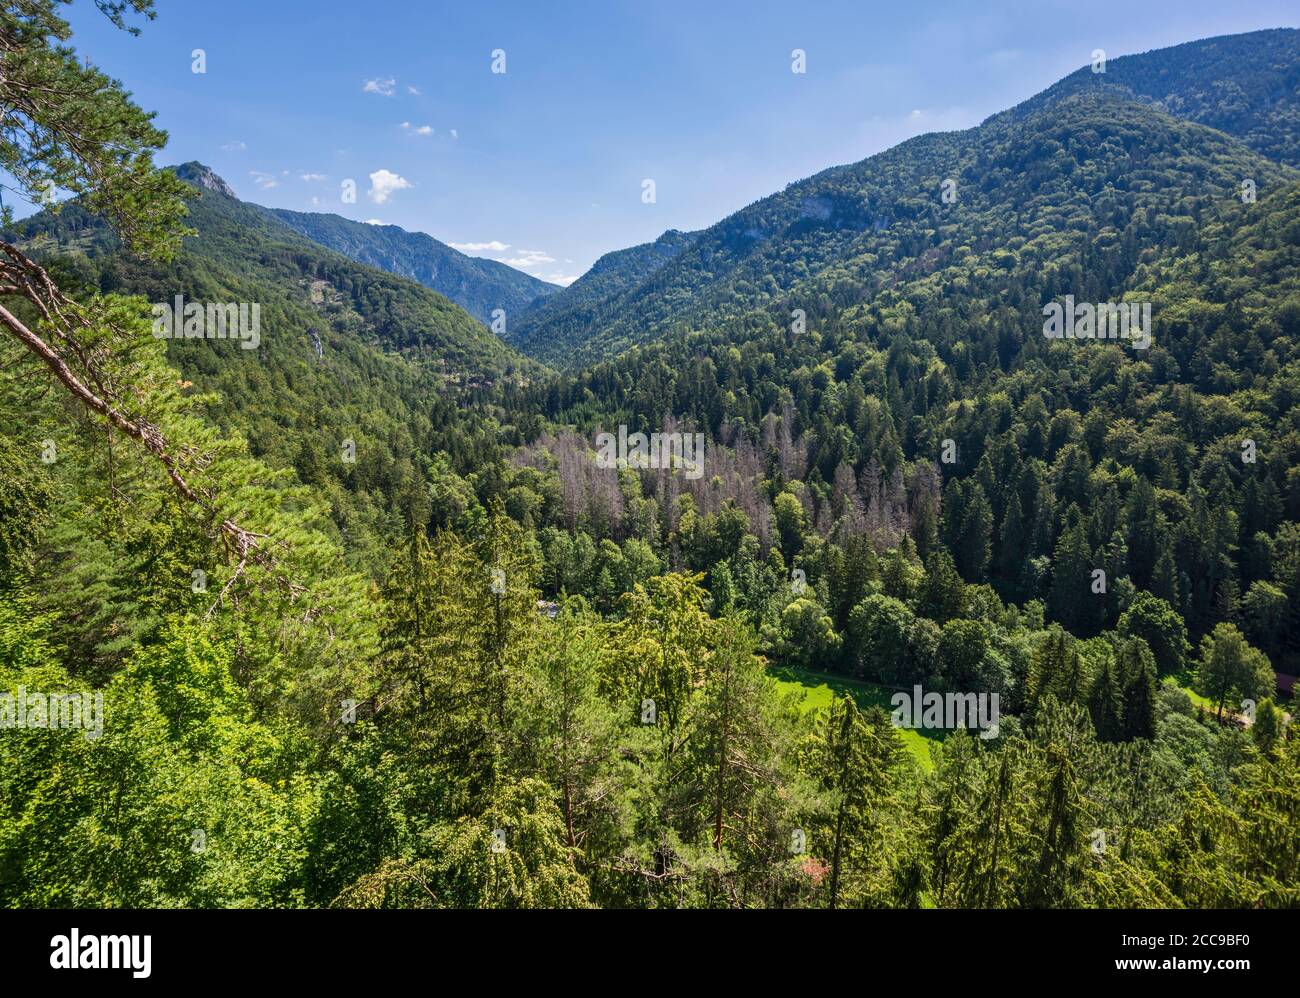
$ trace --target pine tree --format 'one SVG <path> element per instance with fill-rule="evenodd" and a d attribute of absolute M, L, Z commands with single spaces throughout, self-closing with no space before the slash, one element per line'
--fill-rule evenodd
<path fill-rule="evenodd" d="M 1064 746 L 1052 744 L 1047 747 L 1038 779 L 1039 786 L 1032 810 L 1038 817 L 1034 837 L 1039 844 L 1037 857 L 1030 871 L 1024 894 L 1027 907 L 1071 907 L 1082 873 L 1080 865 L 1084 852 L 1085 819 L 1078 778 L 1068 750 Z"/>
<path fill-rule="evenodd" d="M 602 646 L 598 618 L 584 611 L 576 597 L 566 604 L 554 624 L 555 632 L 539 651 L 540 674 L 546 682 L 532 689 L 536 700 L 525 743 L 537 745 L 537 755 L 524 761 L 547 775 L 558 791 L 568 849 L 584 857 L 616 854 L 620 845 L 612 797 L 627 777 L 623 766 L 624 728 L 599 692 L 602 678 Z"/>
<path fill-rule="evenodd" d="M 1034 650 L 1030 676 L 1028 702 L 1033 709 L 1049 695 L 1064 704 L 1078 703 L 1087 684 L 1084 664 L 1072 637 L 1058 625 L 1052 625 Z"/>
<path fill-rule="evenodd" d="M 946 907 L 950 889 L 963 855 L 962 827 L 972 811 L 976 777 L 979 771 L 978 742 L 973 736 L 957 733 L 943 743 L 936 753 L 936 766 L 933 779 L 927 782 L 924 791 L 923 816 L 927 850 L 932 859 L 932 880 L 938 907 Z"/>
<path fill-rule="evenodd" d="M 1247 768 L 1245 783 L 1234 796 L 1235 809 L 1244 825 L 1240 839 L 1241 871 L 1250 879 L 1253 889 L 1249 903 L 1258 907 L 1293 908 L 1300 904 L 1300 740 L 1292 738 L 1280 742 L 1259 765 Z"/>
<path fill-rule="evenodd" d="M 934 551 L 926 565 L 925 574 L 918 597 L 918 610 L 920 614 L 940 623 L 959 617 L 965 612 L 965 586 L 950 555 L 941 548 Z"/>
<path fill-rule="evenodd" d="M 967 491 L 965 505 L 960 524 L 959 542 L 956 548 L 959 569 L 963 577 L 970 582 L 980 582 L 984 580 L 990 558 L 993 529 L 993 514 L 984 490 L 978 482 L 973 482 Z"/>
<path fill-rule="evenodd" d="M 1257 704 L 1255 721 L 1251 728 L 1251 732 L 1254 742 L 1261 752 L 1270 753 L 1285 735 L 1285 724 L 1283 712 L 1276 706 L 1271 698 L 1265 698 Z"/>
<path fill-rule="evenodd" d="M 1158 552 L 1149 585 L 1150 592 L 1173 607 L 1180 610 L 1184 605 L 1184 595 L 1174 551 L 1172 532 L 1162 518 L 1161 527 L 1157 532 L 1157 544 Z"/>
<path fill-rule="evenodd" d="M 731 837 L 743 843 L 751 818 L 751 805 L 762 786 L 775 780 L 771 765 L 772 738 L 769 697 L 772 692 L 764 677 L 761 662 L 754 656 L 754 638 L 742 622 L 729 618 L 719 624 L 714 645 L 706 658 L 699 706 L 693 720 L 690 754 L 701 809 L 708 814 L 709 836 L 713 850 L 721 852 Z"/>
<path fill-rule="evenodd" d="M 1098 741 L 1107 742 L 1119 741 L 1124 735 L 1123 707 L 1121 703 L 1119 690 L 1114 675 L 1111 662 L 1106 660 L 1094 681 L 1089 698 L 1088 705 Z"/>
<path fill-rule="evenodd" d="M 1145 641 L 1138 637 L 1132 637 L 1122 645 L 1119 656 L 1119 673 L 1124 684 L 1123 709 L 1123 740 L 1130 741 L 1137 739 L 1154 739 L 1156 735 L 1156 709 L 1157 675 L 1154 657 Z"/>
<path fill-rule="evenodd" d="M 1015 490 L 1009 490 L 1005 513 L 1000 529 L 997 562 L 998 573 L 1013 598 L 1021 593 L 1020 581 L 1028 547 L 1028 537 L 1018 495 Z"/>
<path fill-rule="evenodd" d="M 934 502 L 928 497 L 923 497 L 913 511 L 912 524 L 912 535 L 915 539 L 918 556 L 924 561 L 939 546 L 939 524 Z"/>
<path fill-rule="evenodd" d="M 1074 525 L 1063 532 L 1057 543 L 1053 559 L 1053 573 L 1049 607 L 1053 617 L 1072 633 L 1082 636 L 1089 636 L 1095 632 L 1100 620 L 1105 597 L 1093 592 L 1093 569 L 1099 567 L 1087 542 L 1086 520 L 1073 509 Z M 1108 586 L 1116 580 L 1107 579 Z"/>
<path fill-rule="evenodd" d="M 895 732 L 882 717 L 868 718 L 861 713 L 852 697 L 846 694 L 827 709 L 806 764 L 808 772 L 828 796 L 829 811 L 815 827 L 814 840 L 825 848 L 830 860 L 830 878 L 828 888 L 828 907 L 835 908 L 839 905 L 845 871 L 862 870 L 868 861 L 871 849 L 877 844 L 878 809 L 882 800 L 891 792 L 894 780 L 893 771 L 900 749 Z"/>
<path fill-rule="evenodd" d="M 1159 539 L 1161 532 L 1157 520 L 1159 512 L 1154 488 L 1144 476 L 1139 476 L 1130 491 L 1124 510 L 1124 519 L 1127 525 L 1127 545 L 1133 569 L 1133 581 L 1140 588 L 1149 588 L 1158 561 Z"/>
<path fill-rule="evenodd" d="M 998 753 L 986 753 L 981 760 L 981 774 L 971 813 L 963 823 L 957 865 L 960 872 L 952 900 L 962 907 L 997 908 L 1014 906 L 1020 890 L 1018 882 L 1022 874 L 1023 851 L 1030 835 L 1030 817 L 1024 791 L 1023 775 L 1024 744 L 1006 744 Z"/>

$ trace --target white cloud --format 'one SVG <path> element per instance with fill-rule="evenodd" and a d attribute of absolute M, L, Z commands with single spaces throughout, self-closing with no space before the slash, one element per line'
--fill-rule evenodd
<path fill-rule="evenodd" d="M 326 180 L 327 176 L 321 173 L 305 172 L 300 175 L 300 179 L 305 182 L 320 182 Z"/>
<path fill-rule="evenodd" d="M 432 126 L 426 125 L 417 126 L 408 121 L 401 122 L 402 129 L 416 135 L 425 136 L 432 135 L 434 130 Z"/>
<path fill-rule="evenodd" d="M 381 169 L 369 174 L 371 185 L 368 195 L 371 200 L 377 204 L 385 204 L 391 195 L 398 190 L 407 189 L 413 186 L 409 181 L 397 174 L 385 169 Z"/>
<path fill-rule="evenodd" d="M 390 224 L 382 220 L 375 218 L 365 220 L 365 224 L 376 225 L 385 225 Z"/>
<path fill-rule="evenodd" d="M 373 93 L 388 97 L 394 96 L 396 82 L 395 78 L 390 77 L 388 78 L 377 78 L 366 81 L 363 86 L 363 92 L 368 93 Z"/>
<path fill-rule="evenodd" d="M 458 139 L 458 133 L 457 129 L 450 129 L 450 134 L 453 139 Z"/>
<path fill-rule="evenodd" d="M 507 257 L 500 257 L 497 261 L 519 269 L 529 269 L 556 263 L 555 258 L 545 251 L 519 248 L 514 251 L 514 255 Z M 460 252 L 475 254 L 500 254 L 512 249 L 511 244 L 496 240 L 476 242 L 451 242 L 447 244 Z M 566 286 L 578 277 L 557 273 L 544 279 Z"/>
<path fill-rule="evenodd" d="M 408 94 L 415 96 L 421 96 L 421 91 L 416 87 L 412 85 L 408 85 L 406 89 L 407 89 Z"/>
<path fill-rule="evenodd" d="M 231 152 L 242 152 L 247 150 L 247 144 L 240 139 L 225 143 L 220 147 L 222 151 Z"/>
<path fill-rule="evenodd" d="M 580 275 L 571 275 L 554 274 L 544 276 L 542 279 L 554 284 L 566 287 L 570 285 L 578 279 Z"/>
<path fill-rule="evenodd" d="M 544 251 L 534 251 L 518 249 L 519 256 L 502 260 L 502 262 L 520 269 L 538 266 L 545 263 L 552 263 L 556 262 L 554 258 L 550 256 Z"/>
<path fill-rule="evenodd" d="M 494 240 L 486 242 L 475 242 L 461 243 L 451 242 L 447 244 L 458 251 L 469 253 L 487 251 L 497 253 L 502 252 L 510 248 L 510 244 Z"/>
<path fill-rule="evenodd" d="M 254 180 L 255 184 L 261 189 L 266 190 L 274 188 L 278 186 L 278 182 L 272 174 L 254 170 L 250 170 L 249 173 Z"/>

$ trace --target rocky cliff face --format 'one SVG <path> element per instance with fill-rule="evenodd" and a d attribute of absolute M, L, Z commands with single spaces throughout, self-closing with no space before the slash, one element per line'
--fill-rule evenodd
<path fill-rule="evenodd" d="M 181 179 L 199 188 L 215 192 L 231 198 L 238 198 L 235 192 L 227 182 L 208 167 L 196 162 L 188 162 L 175 168 L 176 175 Z"/>

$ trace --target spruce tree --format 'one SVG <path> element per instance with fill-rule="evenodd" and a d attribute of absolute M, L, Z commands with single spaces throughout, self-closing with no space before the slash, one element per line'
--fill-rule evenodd
<path fill-rule="evenodd" d="M 1156 709 L 1157 675 L 1154 657 L 1145 641 L 1139 637 L 1132 637 L 1122 645 L 1119 656 L 1119 674 L 1124 684 L 1123 709 L 1123 740 L 1130 741 L 1137 739 L 1152 739 L 1156 737 Z"/>
<path fill-rule="evenodd" d="M 878 808 L 893 786 L 893 771 L 899 750 L 896 733 L 880 718 L 869 719 L 861 713 L 853 698 L 846 694 L 827 709 L 806 764 L 809 773 L 828 796 L 829 811 L 819 822 L 815 830 L 815 841 L 825 849 L 830 863 L 827 905 L 832 909 L 840 904 L 844 877 L 848 871 L 861 871 L 868 861 L 870 850 L 877 845 Z"/>
<path fill-rule="evenodd" d="M 1119 688 L 1116 682 L 1111 661 L 1106 661 L 1093 682 L 1093 686 L 1089 696 L 1088 705 L 1098 741 L 1113 742 L 1121 739 L 1124 732 L 1123 707 L 1121 703 Z"/>

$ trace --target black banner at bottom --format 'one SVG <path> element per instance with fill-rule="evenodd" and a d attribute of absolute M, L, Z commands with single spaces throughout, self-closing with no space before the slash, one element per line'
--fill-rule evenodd
<path fill-rule="evenodd" d="M 489 968 L 495 982 L 516 967 L 521 974 L 536 973 L 540 965 L 528 957 L 581 963 L 586 974 L 607 965 L 614 973 L 668 959 L 688 959 L 704 977 L 716 957 L 718 974 L 735 972 L 738 958 L 751 970 L 775 969 L 785 960 L 805 960 L 812 945 L 819 959 L 868 960 L 872 983 L 895 980 L 917 984 L 932 973 L 936 984 L 1012 979 L 1039 970 L 1074 983 L 1106 978 L 1169 979 L 1183 984 L 1196 977 L 1228 987 L 1262 973 L 1272 979 L 1294 968 L 1294 922 L 1278 911 L 880 911 L 711 913 L 396 911 L 148 911 L 0 910 L 0 966 L 7 986 L 35 978 L 81 985 L 115 980 L 132 988 L 183 983 L 268 982 L 339 984 L 372 975 L 376 961 L 393 972 L 437 962 L 444 972 L 456 963 Z"/>

